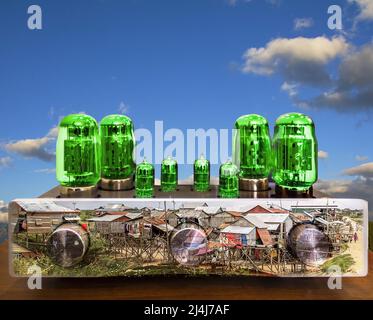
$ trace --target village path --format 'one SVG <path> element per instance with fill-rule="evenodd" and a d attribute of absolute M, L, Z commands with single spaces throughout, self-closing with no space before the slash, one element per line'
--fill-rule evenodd
<path fill-rule="evenodd" d="M 364 243 L 363 234 L 361 229 L 360 227 L 357 233 L 358 235 L 358 241 L 357 239 L 356 244 L 352 239 L 352 242 L 348 244 L 348 249 L 342 254 L 351 254 L 355 262 L 355 263 L 352 267 L 353 274 L 354 273 L 359 273 L 363 272 L 364 266 Z"/>

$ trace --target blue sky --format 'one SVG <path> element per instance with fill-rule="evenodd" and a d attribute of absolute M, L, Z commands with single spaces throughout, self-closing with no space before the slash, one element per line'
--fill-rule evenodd
<path fill-rule="evenodd" d="M 351 58 L 359 65 L 359 52 L 372 43 L 373 16 L 363 0 L 351 1 L 317 1 L 275 0 L 229 1 L 224 0 L 154 1 L 137 0 L 127 1 L 96 0 L 90 1 L 1 1 L 0 20 L 0 106 L 2 123 L 0 129 L 0 198 L 8 201 L 14 198 L 37 196 L 57 184 L 52 171 L 55 164 L 49 159 L 8 146 L 29 138 L 28 144 L 35 145 L 35 139 L 46 138 L 51 142 L 44 145 L 40 151 L 53 152 L 55 140 L 47 133 L 57 125 L 61 116 L 76 112 L 85 112 L 99 120 L 107 114 L 117 113 L 120 105 L 126 104 L 127 113 L 134 121 L 135 127 L 153 129 L 155 120 L 163 120 L 166 128 L 232 128 L 236 119 L 243 114 L 258 113 L 268 118 L 272 128 L 277 117 L 286 112 L 297 111 L 308 113 L 316 123 L 319 149 L 327 152 L 328 157 L 319 161 L 319 176 L 324 182 L 323 188 L 338 196 L 355 196 L 352 182 L 370 184 L 373 175 L 371 162 L 373 158 L 371 113 L 373 100 L 364 101 L 365 105 L 335 106 L 310 104 L 305 110 L 299 102 L 329 91 L 334 86 L 310 85 L 288 75 L 273 66 L 277 60 L 285 64 L 292 62 L 278 52 L 264 66 L 273 68 L 270 75 L 244 70 L 245 63 L 260 63 L 256 56 L 249 61 L 242 56 L 251 48 L 271 50 L 270 42 L 279 39 L 293 40 L 303 36 L 309 42 L 319 37 L 327 40 L 333 50 L 331 40 L 336 38 L 350 48 L 349 54 L 341 49 L 334 56 L 321 63 L 324 71 L 336 79 L 341 64 Z M 27 26 L 27 7 L 32 4 L 40 4 L 43 14 L 43 30 L 29 30 Z M 339 4 L 343 10 L 343 31 L 329 30 L 327 10 L 330 4 Z M 292 96 L 282 89 L 285 82 L 293 86 L 298 91 Z M 302 18 L 307 22 L 305 28 L 295 28 L 295 20 Z M 181 167 L 180 176 L 187 177 L 191 172 L 189 167 Z M 343 174 L 346 169 L 352 169 L 365 164 L 363 169 Z M 356 86 L 350 91 L 355 93 L 362 88 Z M 344 190 L 335 188 L 342 185 Z M 296 67 L 292 72 L 300 72 Z"/>

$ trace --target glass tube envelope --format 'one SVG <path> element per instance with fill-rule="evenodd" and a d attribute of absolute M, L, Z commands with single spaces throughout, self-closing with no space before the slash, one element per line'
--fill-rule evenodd
<path fill-rule="evenodd" d="M 271 168 L 271 141 L 269 131 L 268 121 L 264 117 L 254 114 L 242 116 L 235 123 L 236 134 L 235 139 L 234 161 L 240 170 L 239 174 L 240 178 L 253 179 L 259 179 L 268 178 Z"/>
<path fill-rule="evenodd" d="M 133 123 L 131 119 L 123 115 L 109 115 L 102 119 L 100 126 L 100 131 L 102 155 L 102 172 L 101 174 L 102 178 L 118 180 L 119 179 L 126 179 L 132 177 L 135 171 L 134 151 L 135 147 L 135 141 Z"/>
<path fill-rule="evenodd" d="M 305 115 L 298 113 L 290 113 L 281 116 L 277 119 L 273 141 L 274 163 L 273 178 L 277 185 L 288 190 L 301 191 L 307 191 L 317 180 L 318 173 L 317 152 L 317 141 L 315 133 L 315 127 L 312 119 Z"/>
<path fill-rule="evenodd" d="M 59 129 L 56 152 L 56 174 L 58 182 L 64 187 L 87 187 L 94 186 L 100 181 L 100 175 L 101 163 L 100 158 L 98 126 L 96 120 L 88 115 L 80 114 L 72 114 L 67 116 L 60 122 Z"/>

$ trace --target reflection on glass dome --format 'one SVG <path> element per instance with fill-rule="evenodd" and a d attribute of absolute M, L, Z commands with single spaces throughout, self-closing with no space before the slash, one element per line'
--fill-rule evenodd
<path fill-rule="evenodd" d="M 289 235 L 288 242 L 293 253 L 305 264 L 311 266 L 319 266 L 325 262 L 329 257 L 330 259 L 332 245 L 327 235 L 320 230 L 315 226 L 311 224 L 304 224 L 295 227 L 291 230 Z"/>
<path fill-rule="evenodd" d="M 175 260 L 180 264 L 187 266 L 194 266 L 200 264 L 204 259 L 206 255 L 207 251 L 207 238 L 205 234 L 202 230 L 191 228 L 185 228 L 175 233 L 172 237 L 170 243 L 171 252 Z"/>

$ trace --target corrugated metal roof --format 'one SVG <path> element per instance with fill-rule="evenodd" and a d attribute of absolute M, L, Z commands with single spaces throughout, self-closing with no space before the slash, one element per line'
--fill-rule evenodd
<path fill-rule="evenodd" d="M 268 225 L 266 224 L 260 219 L 255 216 L 249 214 L 243 217 L 245 219 L 255 226 L 255 227 L 265 229 L 263 228 L 267 228 Z"/>
<path fill-rule="evenodd" d="M 225 233 L 242 234 L 249 234 L 255 230 L 255 228 L 253 227 L 247 227 L 233 226 L 229 226 L 225 228 L 220 232 Z"/>
<path fill-rule="evenodd" d="M 104 215 L 106 216 L 97 217 L 88 219 L 88 221 L 95 222 L 112 222 L 120 218 L 125 217 L 125 215 Z"/>
<path fill-rule="evenodd" d="M 270 234 L 268 230 L 264 229 L 257 229 L 258 234 L 260 239 L 265 246 L 269 246 L 273 244 L 273 241 Z"/>
<path fill-rule="evenodd" d="M 176 213 L 179 217 L 190 218 L 197 218 L 201 217 L 202 213 L 202 211 L 200 211 L 192 209 L 182 209 L 178 211 L 180 212 L 176 212 Z"/>
<path fill-rule="evenodd" d="M 171 225 L 167 224 L 158 224 L 160 225 L 155 225 L 153 226 L 159 229 L 164 232 L 170 232 L 174 229 Z"/>
<path fill-rule="evenodd" d="M 223 209 L 220 207 L 199 207 L 194 209 L 197 211 L 201 211 L 205 213 L 210 215 L 214 215 L 218 213 L 223 212 Z"/>
<path fill-rule="evenodd" d="M 151 224 L 156 225 L 161 225 L 165 223 L 165 220 L 157 217 L 146 217 L 148 218 L 144 218 L 144 221 Z"/>
<path fill-rule="evenodd" d="M 26 201 L 20 200 L 16 202 L 23 208 L 21 209 L 23 209 L 28 212 L 57 212 L 70 213 L 74 213 L 78 211 L 71 209 L 56 204 L 55 202 L 46 200 L 38 201 Z"/>
<path fill-rule="evenodd" d="M 283 223 L 289 218 L 289 214 L 285 214 L 275 213 L 271 214 L 265 213 L 250 213 L 245 216 L 245 217 L 250 216 L 255 217 L 261 221 L 265 223 Z"/>
<path fill-rule="evenodd" d="M 227 207 L 226 206 L 225 211 L 241 213 L 245 213 L 251 209 L 253 207 L 251 206 L 229 206 L 231 207 Z"/>
<path fill-rule="evenodd" d="M 280 224 L 275 224 L 271 223 L 273 224 L 267 224 L 268 230 L 271 231 L 277 231 L 279 228 Z"/>
<path fill-rule="evenodd" d="M 136 212 L 129 212 L 124 215 L 131 220 L 137 219 L 138 218 L 142 216 L 142 213 Z"/>

